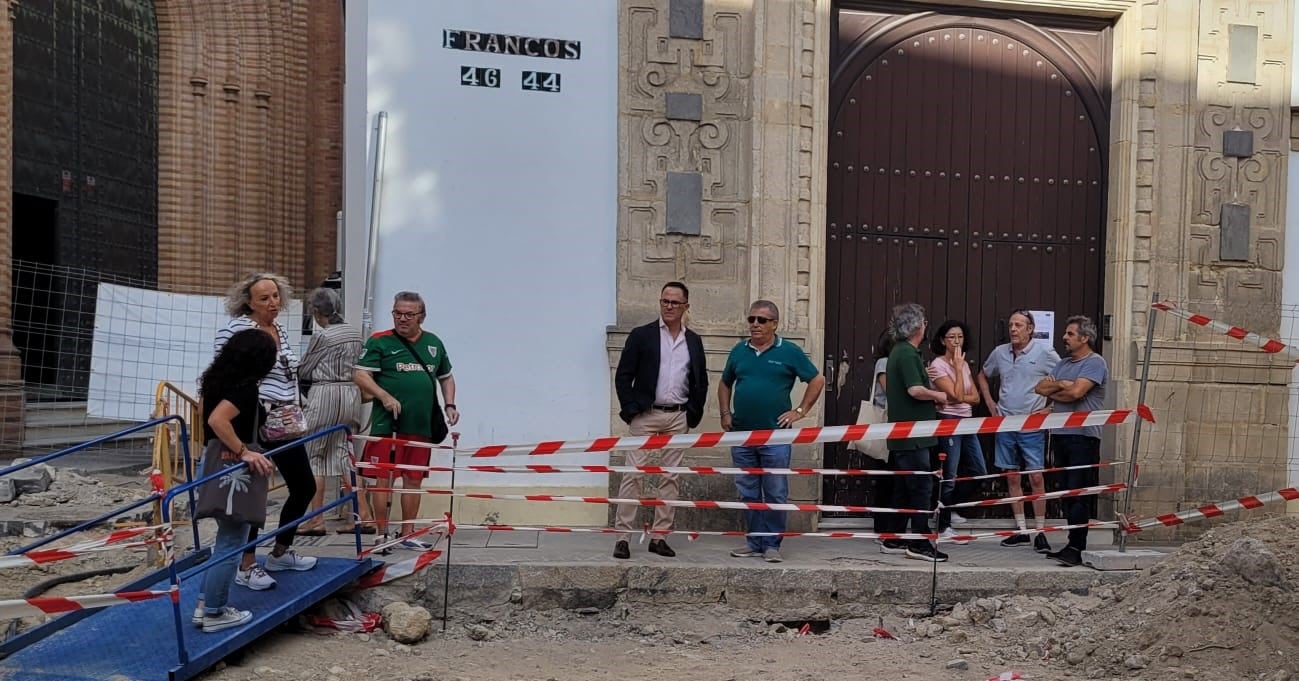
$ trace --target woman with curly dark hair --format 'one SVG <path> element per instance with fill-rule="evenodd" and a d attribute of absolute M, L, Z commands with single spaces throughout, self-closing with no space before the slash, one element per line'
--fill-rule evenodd
<path fill-rule="evenodd" d="M 940 325 L 931 342 L 931 349 L 935 357 L 929 367 L 935 388 L 947 394 L 947 403 L 936 408 L 939 419 L 971 418 L 973 406 L 979 405 L 980 399 L 966 355 L 973 335 L 965 322 L 949 320 Z M 940 490 L 940 500 L 945 504 L 955 503 L 955 478 L 963 461 L 974 476 L 986 474 L 984 457 L 977 434 L 940 437 L 940 450 L 947 453 Z M 965 519 L 947 508 L 940 513 L 938 530 L 945 538 L 954 535 L 951 524 L 964 524 Z"/>
<path fill-rule="evenodd" d="M 255 475 L 269 476 L 273 470 L 272 462 L 255 448 L 257 426 L 265 414 L 258 395 L 258 384 L 273 368 L 277 359 L 276 341 L 268 334 L 254 328 L 232 334 L 200 378 L 199 385 L 203 407 L 205 441 L 219 440 L 224 448 L 220 455 L 224 461 L 244 461 Z M 251 613 L 226 605 L 239 556 L 231 556 L 209 568 L 204 578 L 200 608 L 194 612 L 193 621 L 206 632 L 215 632 L 244 624 L 252 618 Z M 212 555 L 219 556 L 230 552 L 247 541 L 250 529 L 249 523 L 217 517 L 218 531 Z"/>

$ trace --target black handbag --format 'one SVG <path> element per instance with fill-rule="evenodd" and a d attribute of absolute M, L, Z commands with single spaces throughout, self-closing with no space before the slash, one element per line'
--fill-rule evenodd
<path fill-rule="evenodd" d="M 433 404 L 431 418 L 431 428 L 430 441 L 434 444 L 440 444 L 450 432 L 441 409 L 439 397 L 439 383 L 427 366 L 418 355 L 412 343 L 395 332 L 392 335 L 402 342 L 415 361 L 425 372 L 432 384 Z"/>
<path fill-rule="evenodd" d="M 195 518 L 207 518 L 259 525 L 265 523 L 270 476 L 258 475 L 247 465 L 201 485 L 198 490 L 195 511 Z M 217 437 L 207 441 L 203 456 L 200 478 L 209 476 L 227 468 L 233 468 L 241 462 L 236 458 L 231 460 L 223 458 L 227 448 Z M 248 449 L 252 451 L 261 451 L 251 444 Z"/>

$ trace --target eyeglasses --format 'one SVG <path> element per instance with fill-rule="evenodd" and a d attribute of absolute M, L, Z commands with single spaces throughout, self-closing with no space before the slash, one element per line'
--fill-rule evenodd
<path fill-rule="evenodd" d="M 747 317 L 748 324 L 765 324 L 771 322 L 776 321 L 776 319 L 759 316 L 751 316 Z"/>
<path fill-rule="evenodd" d="M 665 307 L 679 307 L 683 306 L 688 305 L 688 301 L 680 301 L 665 299 L 660 299 L 660 304 Z"/>
<path fill-rule="evenodd" d="M 396 319 L 414 319 L 418 317 L 420 313 L 416 312 L 400 312 L 393 309 L 392 316 Z"/>

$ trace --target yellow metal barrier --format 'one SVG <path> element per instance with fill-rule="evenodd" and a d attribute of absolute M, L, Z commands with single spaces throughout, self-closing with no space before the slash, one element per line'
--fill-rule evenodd
<path fill-rule="evenodd" d="M 164 381 L 159 383 L 155 395 L 154 419 L 174 414 L 182 417 L 189 426 L 189 447 L 192 458 L 201 455 L 203 444 L 203 426 L 201 403 L 198 399 L 187 394 L 181 388 L 170 382 Z M 154 440 L 153 457 L 154 467 L 162 472 L 165 484 L 168 489 L 176 482 L 184 482 L 183 459 L 183 449 L 178 441 L 179 431 L 169 424 L 158 425 Z"/>

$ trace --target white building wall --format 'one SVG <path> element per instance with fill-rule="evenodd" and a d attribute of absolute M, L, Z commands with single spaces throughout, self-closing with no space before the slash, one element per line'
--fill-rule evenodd
<path fill-rule="evenodd" d="M 385 0 L 348 3 L 346 244 L 348 311 L 359 322 L 365 260 L 369 175 L 356 172 L 370 159 L 366 149 L 376 112 L 389 114 L 374 312 L 375 328 L 390 328 L 391 295 L 405 289 L 422 292 L 430 309 L 425 327 L 442 337 L 455 368 L 463 445 L 505 444 L 606 435 L 611 402 L 604 331 L 614 321 L 617 151 L 617 3 L 580 0 Z M 444 28 L 581 41 L 581 58 L 576 60 L 504 55 L 444 48 Z M 575 486 L 607 489 L 606 475 L 479 475 L 457 477 L 457 486 Z M 520 87 L 524 69 L 561 73 L 561 92 L 530 92 Z M 499 88 L 462 86 L 461 66 L 499 68 Z M 565 457 L 562 463 L 604 463 L 608 456 Z M 355 28 L 354 20 L 364 22 L 364 41 Z"/>
<path fill-rule="evenodd" d="M 1287 184 L 1285 256 L 1282 277 L 1282 340 L 1288 344 L 1299 344 L 1299 152 L 1291 151 L 1289 160 Z M 1299 433 L 1294 432 L 1296 417 L 1299 413 L 1299 393 L 1292 388 L 1299 383 L 1299 365 L 1293 372 L 1289 406 L 1290 423 L 1288 469 L 1288 481 L 1291 486 L 1299 485 Z M 1291 107 L 1299 106 L 1299 68 L 1292 69 Z M 1299 12 L 1295 16 L 1295 36 L 1299 36 Z M 1294 59 L 1299 59 L 1299 39 L 1294 44 Z M 1291 504 L 1292 509 L 1299 510 L 1299 504 Z M 1292 60 L 1292 65 L 1299 62 Z"/>

